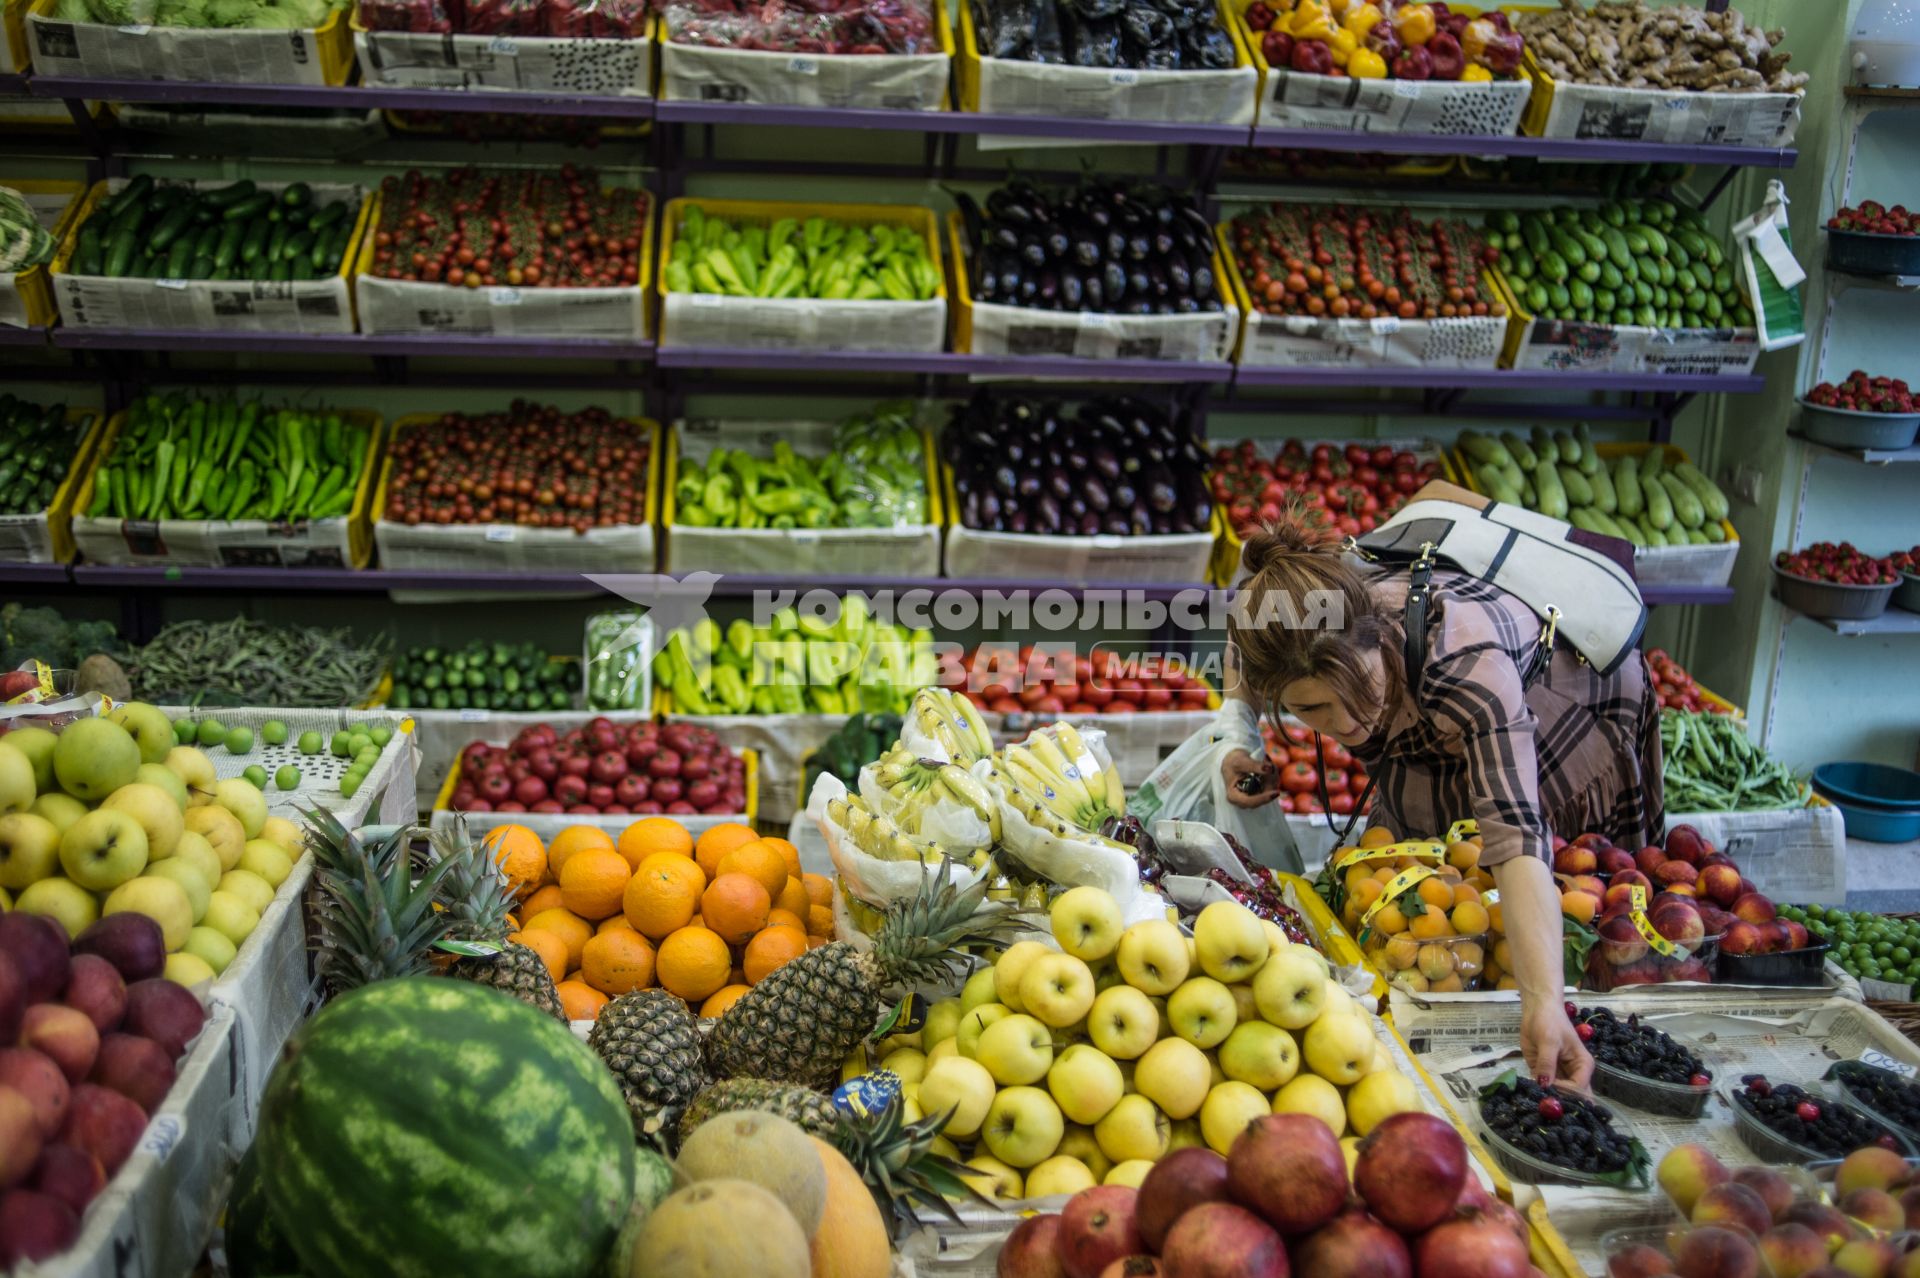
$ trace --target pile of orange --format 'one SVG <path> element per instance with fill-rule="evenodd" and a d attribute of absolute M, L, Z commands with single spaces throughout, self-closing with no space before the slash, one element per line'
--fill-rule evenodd
<path fill-rule="evenodd" d="M 570 825 L 543 847 L 534 832 L 516 824 L 497 828 L 486 839 L 520 892 L 519 929 L 510 938 L 536 950 L 553 974 L 569 1019 L 592 1019 L 611 997 L 657 985 L 695 1005 L 702 1016 L 715 1017 L 780 965 L 832 939 L 831 886 L 827 877 L 802 873 L 797 849 L 785 839 L 761 836 L 743 823 L 722 823 L 695 837 L 676 820 L 649 816 L 630 824 L 616 839 L 594 825 Z"/>

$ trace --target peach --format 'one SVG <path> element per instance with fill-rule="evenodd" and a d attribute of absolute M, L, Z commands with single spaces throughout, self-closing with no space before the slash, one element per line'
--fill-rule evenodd
<path fill-rule="evenodd" d="M 1698 913 L 1689 903 L 1669 897 L 1653 910 L 1649 920 L 1660 935 L 1678 944 L 1691 946 L 1699 942 L 1704 935 L 1704 926 Z"/>
<path fill-rule="evenodd" d="M 17 1188 L 0 1196 L 0 1266 L 11 1267 L 22 1261 L 37 1261 L 57 1256 L 71 1246 L 78 1233 L 78 1215 L 67 1204 L 45 1193 Z"/>
<path fill-rule="evenodd" d="M 126 1096 L 151 1115 L 164 1100 L 174 1081 L 176 1072 L 174 1063 L 164 1048 L 151 1040 L 132 1035 L 114 1033 L 104 1037 L 101 1042 L 99 1056 L 90 1078 L 93 1082 Z"/>
<path fill-rule="evenodd" d="M 1748 890 L 1738 897 L 1730 908 L 1733 914 L 1744 921 L 1757 925 L 1774 921 L 1777 916 L 1776 908 L 1771 900 L 1758 892 Z"/>
<path fill-rule="evenodd" d="M 1592 849 L 1575 844 L 1563 848 L 1554 854 L 1552 868 L 1557 873 L 1568 875 L 1584 875 L 1592 873 L 1597 867 L 1597 856 Z"/>
<path fill-rule="evenodd" d="M 62 1127 L 69 1102 L 70 1086 L 60 1067 L 49 1057 L 33 1048 L 0 1048 L 0 1086 L 11 1087 L 33 1104 L 42 1140 L 51 1139 Z"/>
<path fill-rule="evenodd" d="M 1904 1228 L 1905 1212 L 1891 1194 L 1878 1188 L 1861 1187 L 1844 1194 L 1836 1205 L 1844 1214 L 1876 1231 L 1890 1233 Z"/>
<path fill-rule="evenodd" d="M 1855 1239 L 1843 1245 L 1832 1257 L 1832 1267 L 1852 1278 L 1884 1278 L 1898 1261 L 1899 1256 L 1887 1242 L 1868 1239 Z"/>
<path fill-rule="evenodd" d="M 44 1147 L 33 1175 L 32 1188 L 65 1202 L 74 1212 L 81 1212 L 106 1184 L 105 1171 L 93 1155 L 72 1145 L 57 1143 Z"/>
<path fill-rule="evenodd" d="M 42 1052 L 57 1064 L 70 1082 L 82 1081 L 91 1070 L 99 1048 L 99 1032 L 86 1014 L 72 1007 L 48 1003 L 30 1007 L 23 1021 L 21 1044 Z"/>
<path fill-rule="evenodd" d="M 1655 882 L 1666 888 L 1681 884 L 1692 885 L 1697 881 L 1697 872 L 1692 865 L 1679 861 L 1666 861 L 1656 866 L 1651 876 Z"/>
<path fill-rule="evenodd" d="M 1710 1225 L 1690 1230 L 1675 1246 L 1675 1267 L 1681 1278 L 1757 1278 L 1760 1273 L 1760 1259 L 1754 1243 L 1734 1230 Z"/>
<path fill-rule="evenodd" d="M 1909 1170 L 1905 1159 L 1897 1153 L 1879 1146 L 1867 1146 L 1848 1154 L 1835 1171 L 1834 1193 L 1843 1199 L 1857 1189 L 1889 1190 L 1909 1179 Z"/>
<path fill-rule="evenodd" d="M 1726 928 L 1721 937 L 1719 948 L 1722 953 L 1736 955 L 1765 952 L 1760 949 L 1763 940 L 1760 930 L 1750 923 L 1734 922 Z"/>
<path fill-rule="evenodd" d="M 1618 968 L 1623 968 L 1636 963 L 1646 955 L 1649 947 L 1631 920 L 1623 914 L 1602 920 L 1598 928 L 1600 942 L 1597 949 L 1602 959 Z"/>
<path fill-rule="evenodd" d="M 1658 847 L 1648 846 L 1635 853 L 1634 860 L 1637 870 L 1651 879 L 1657 869 L 1669 859 Z"/>
<path fill-rule="evenodd" d="M 1671 1261 L 1663 1251 L 1645 1244 L 1633 1244 L 1609 1256 L 1607 1263 L 1607 1278 L 1665 1278 L 1672 1273 Z"/>
<path fill-rule="evenodd" d="M 1698 871 L 1697 887 L 1707 897 L 1723 908 L 1731 907 L 1737 900 L 1740 894 L 1740 876 L 1738 870 L 1729 864 L 1707 865 Z"/>
<path fill-rule="evenodd" d="M 1838 1250 L 1845 1242 L 1858 1236 L 1858 1229 L 1842 1214 L 1827 1203 L 1803 1202 L 1790 1207 L 1782 1222 L 1805 1225 L 1821 1238 L 1830 1254 Z"/>
<path fill-rule="evenodd" d="M 1794 1203 L 1795 1195 L 1792 1183 L 1779 1171 L 1769 1166 L 1751 1165 L 1735 1169 L 1732 1180 L 1754 1190 L 1766 1204 L 1774 1219 L 1779 1220 Z"/>
<path fill-rule="evenodd" d="M 1665 841 L 1667 856 L 1693 864 L 1698 864 L 1701 859 L 1714 850 L 1694 826 L 1682 823 L 1666 833 Z"/>
<path fill-rule="evenodd" d="M 1583 891 L 1570 891 L 1562 894 L 1560 899 L 1563 915 L 1583 924 L 1590 924 L 1595 917 L 1600 900 L 1595 896 Z"/>
<path fill-rule="evenodd" d="M 119 1093 L 93 1083 L 83 1083 L 74 1088 L 62 1140 L 90 1153 L 98 1160 L 110 1178 L 132 1153 L 147 1125 L 147 1116 L 136 1103 Z"/>
<path fill-rule="evenodd" d="M 1662 1158 L 1655 1174 L 1663 1190 L 1683 1214 L 1690 1214 L 1696 1204 L 1708 1189 L 1729 1182 L 1731 1178 L 1728 1170 L 1709 1149 L 1697 1144 L 1683 1144 L 1672 1148 Z"/>
<path fill-rule="evenodd" d="M 205 1020 L 205 1010 L 194 995 L 182 986 L 162 977 L 135 982 L 128 987 L 128 1013 L 123 1027 L 127 1032 L 154 1039 L 176 1060 L 199 1031 Z"/>
<path fill-rule="evenodd" d="M 1807 948 L 1809 941 L 1809 933 L 1803 924 L 1790 920 L 1776 920 L 1786 928 L 1788 935 L 1786 949 L 1791 951 Z"/>
<path fill-rule="evenodd" d="M 1759 1245 L 1761 1256 L 1775 1278 L 1802 1278 L 1823 1266 L 1828 1258 L 1828 1250 L 1820 1236 L 1804 1225 L 1788 1223 L 1774 1227 L 1761 1237 Z"/>
<path fill-rule="evenodd" d="M 1688 1217 L 1696 1225 L 1723 1225 L 1743 1229 L 1757 1237 L 1772 1225 L 1772 1217 L 1766 1204 L 1754 1190 L 1736 1182 L 1731 1181 L 1709 1187 L 1695 1203 Z"/>
<path fill-rule="evenodd" d="M 0 1190 L 21 1182 L 33 1168 L 43 1144 L 39 1126 L 39 1117 L 33 1104 L 27 1097 L 11 1087 L 0 1085 Z"/>
<path fill-rule="evenodd" d="M 1624 871 L 1636 869 L 1633 854 L 1626 849 L 1615 847 L 1609 847 L 1596 853 L 1598 873 L 1612 876 Z"/>

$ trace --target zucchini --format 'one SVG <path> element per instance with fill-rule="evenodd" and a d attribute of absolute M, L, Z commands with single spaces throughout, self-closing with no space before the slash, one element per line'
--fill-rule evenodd
<path fill-rule="evenodd" d="M 1508 431 L 1501 434 L 1500 441 L 1517 463 L 1525 470 L 1530 470 L 1537 464 L 1538 459 L 1531 446 L 1516 432 Z"/>
<path fill-rule="evenodd" d="M 1672 468 L 1672 473 L 1692 490 L 1702 503 L 1708 520 L 1717 522 L 1726 518 L 1730 510 L 1728 500 L 1718 487 L 1702 472 L 1689 462 L 1682 462 Z"/>
<path fill-rule="evenodd" d="M 226 207 L 222 215 L 225 221 L 248 221 L 268 212 L 273 204 L 273 197 L 270 193 L 256 192 Z"/>
<path fill-rule="evenodd" d="M 1469 430 L 1461 433 L 1458 441 L 1462 449 L 1477 462 L 1508 466 L 1514 464 L 1514 459 L 1500 441 L 1474 431 Z"/>
<path fill-rule="evenodd" d="M 1595 505 L 1595 496 L 1592 487 L 1585 476 L 1576 467 L 1562 463 L 1557 468 L 1557 473 L 1566 494 L 1567 501 L 1571 507 L 1591 507 Z"/>
<path fill-rule="evenodd" d="M 1603 464 L 1597 471 L 1586 477 L 1593 491 L 1595 509 L 1612 516 L 1619 508 L 1618 493 L 1610 471 Z"/>
<path fill-rule="evenodd" d="M 1538 512 L 1556 519 L 1567 519 L 1570 507 L 1568 495 L 1562 483 L 1556 465 L 1543 459 L 1531 474 L 1538 498 L 1535 508 Z"/>
<path fill-rule="evenodd" d="M 1644 477 L 1651 477 L 1660 473 L 1665 461 L 1665 444 L 1655 444 L 1639 456 L 1640 474 Z"/>
<path fill-rule="evenodd" d="M 1621 526 L 1607 514 L 1595 508 L 1589 508 L 1588 513 L 1596 531 L 1619 539 L 1631 541 Z"/>
<path fill-rule="evenodd" d="M 1577 506 L 1570 509 L 1567 515 L 1567 521 L 1582 530 L 1594 533 L 1600 533 L 1604 531 L 1594 518 L 1594 513 L 1590 508 Z"/>
<path fill-rule="evenodd" d="M 1555 431 L 1553 436 L 1558 452 L 1558 460 L 1573 465 L 1579 462 L 1581 455 L 1580 445 L 1571 434 L 1565 431 Z"/>
<path fill-rule="evenodd" d="M 1704 507 L 1697 495 L 1670 470 L 1659 475 L 1659 481 L 1672 502 L 1675 519 L 1683 526 L 1690 529 L 1700 528 L 1705 522 L 1706 518 Z"/>
<path fill-rule="evenodd" d="M 1590 432 L 1585 423 L 1578 423 L 1574 429 L 1574 437 L 1581 453 L 1574 461 L 1583 475 L 1591 477 L 1602 470 L 1603 466 L 1592 440 Z"/>
<path fill-rule="evenodd" d="M 1645 502 L 1645 515 L 1651 527 L 1663 533 L 1674 524 L 1674 511 L 1671 498 L 1660 482 L 1659 475 L 1642 474 L 1639 483 Z"/>

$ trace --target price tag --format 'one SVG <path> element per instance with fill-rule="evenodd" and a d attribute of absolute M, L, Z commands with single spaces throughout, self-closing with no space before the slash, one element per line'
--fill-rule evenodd
<path fill-rule="evenodd" d="M 470 707 L 458 709 L 459 721 L 465 723 L 481 723 L 490 721 L 490 710 L 485 708 L 475 708 Z"/>
<path fill-rule="evenodd" d="M 153 280 L 154 287 L 180 291 L 184 291 L 188 287 L 189 280 L 174 278 L 157 278 Z"/>
<path fill-rule="evenodd" d="M 485 528 L 484 539 L 489 542 L 496 543 L 506 543 L 514 541 L 516 537 L 516 531 L 513 526 L 497 525 L 490 525 Z"/>
<path fill-rule="evenodd" d="M 813 529 L 796 528 L 788 530 L 788 539 L 797 546 L 813 547 L 818 545 L 821 539 L 819 530 Z"/>
<path fill-rule="evenodd" d="M 487 51 L 498 56 L 517 57 L 518 53 L 518 47 L 517 40 L 505 37 L 495 37 L 488 42 Z"/>
<path fill-rule="evenodd" d="M 1110 85 L 1123 87 L 1137 84 L 1139 80 L 1139 74 L 1137 70 L 1124 69 L 1110 71 L 1108 79 Z"/>
<path fill-rule="evenodd" d="M 510 287 L 491 287 L 487 290 L 489 303 L 495 306 L 516 306 L 522 301 L 521 292 L 518 288 Z"/>
<path fill-rule="evenodd" d="M 1889 1071 L 1908 1078 L 1914 1077 L 1917 1073 L 1915 1066 L 1887 1055 L 1875 1049 L 1870 1048 L 1863 1051 L 1858 1058 L 1861 1063 Z"/>
<path fill-rule="evenodd" d="M 1382 336 L 1388 336 L 1401 332 L 1402 322 L 1398 316 L 1379 316 L 1370 321 L 1371 329 L 1374 334 Z"/>
<path fill-rule="evenodd" d="M 819 68 L 818 60 L 814 58 L 797 56 L 789 59 L 787 65 L 787 70 L 793 74 L 811 76 L 817 75 Z"/>
<path fill-rule="evenodd" d="M 140 1142 L 140 1148 L 154 1155 L 158 1161 L 164 1162 L 179 1143 L 185 1131 L 186 1124 L 183 1118 L 174 1114 L 163 1114 L 154 1116 Z"/>

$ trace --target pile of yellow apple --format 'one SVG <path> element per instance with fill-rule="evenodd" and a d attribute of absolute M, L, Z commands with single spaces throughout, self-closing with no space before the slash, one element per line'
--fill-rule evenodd
<path fill-rule="evenodd" d="M 1331 977 L 1326 959 L 1234 901 L 1213 902 L 1200 911 L 1189 938 L 1172 922 L 1157 920 L 1125 926 L 1120 906 L 1108 892 L 1083 885 L 1059 895 L 1049 911 L 1053 944 L 1020 940 L 967 980 L 960 996 L 934 1003 L 921 1030 L 879 1043 L 880 1066 L 900 1076 L 909 1119 L 951 1110 L 939 1149 L 977 1170 L 976 1188 L 1003 1200 L 1073 1193 L 1097 1183 L 1138 1185 L 1153 1163 L 1171 1150 L 1202 1143 L 1223 1154 L 1252 1119 L 1271 1113 L 1313 1113 L 1352 1145 L 1390 1115 L 1421 1108 L 1414 1083 L 1395 1070 L 1368 1014 Z M 868 1062 L 857 1054 L 845 1071 L 864 1073 Z"/>
<path fill-rule="evenodd" d="M 42 915 L 62 925 L 70 941 L 99 918 L 129 911 L 148 915 L 160 925 L 168 954 L 164 975 L 185 986 L 212 980 L 228 966 L 290 872 L 302 846 L 298 826 L 270 815 L 263 792 L 245 779 L 218 780 L 213 762 L 197 748 L 176 745 L 170 719 L 154 705 L 126 702 L 102 717 L 79 719 L 58 731 L 22 726 L 0 737 L 0 909 Z"/>

